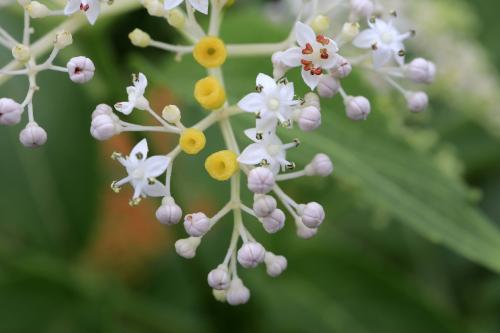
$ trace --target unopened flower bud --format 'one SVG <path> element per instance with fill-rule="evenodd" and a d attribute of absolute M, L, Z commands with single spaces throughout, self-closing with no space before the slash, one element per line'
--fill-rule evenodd
<path fill-rule="evenodd" d="M 47 140 L 47 135 L 46 131 L 42 128 L 35 122 L 30 122 L 20 133 L 19 138 L 20 142 L 27 148 L 37 148 L 44 145 Z"/>
<path fill-rule="evenodd" d="M 161 17 L 165 15 L 165 10 L 163 5 L 160 1 L 156 0 L 145 0 L 143 3 L 145 8 L 147 9 L 149 15 L 157 17 Z"/>
<path fill-rule="evenodd" d="M 112 114 L 101 114 L 93 118 L 91 123 L 91 127 L 90 131 L 92 136 L 96 139 L 102 141 L 107 140 L 114 136 L 122 132 L 122 127 L 117 116 L 111 113 Z"/>
<path fill-rule="evenodd" d="M 297 235 L 297 236 L 303 239 L 309 239 L 313 237 L 317 234 L 317 229 L 307 228 L 302 222 L 297 225 L 297 231 L 296 229 Z"/>
<path fill-rule="evenodd" d="M 372 1 L 370 0 L 351 0 L 351 7 L 353 12 L 357 15 L 364 17 L 371 17 L 374 11 L 374 5 Z"/>
<path fill-rule="evenodd" d="M 0 124 L 10 126 L 18 124 L 20 122 L 23 110 L 20 104 L 13 100 L 9 98 L 0 98 Z"/>
<path fill-rule="evenodd" d="M 47 6 L 44 5 L 37 1 L 32 1 L 25 7 L 29 14 L 31 18 L 39 18 L 46 17 L 50 12 Z"/>
<path fill-rule="evenodd" d="M 325 213 L 323 207 L 319 204 L 315 202 L 312 202 L 305 205 L 301 205 L 300 210 L 300 214 L 303 222 L 306 227 L 314 229 L 318 228 L 323 222 L 325 218 Z"/>
<path fill-rule="evenodd" d="M 298 124 L 300 129 L 306 132 L 312 131 L 320 127 L 322 119 L 321 117 L 321 113 L 317 107 L 313 106 L 310 106 L 303 108 L 299 115 L 298 120 Z"/>
<path fill-rule="evenodd" d="M 319 33 L 323 33 L 327 31 L 330 27 L 330 20 L 327 16 L 321 15 L 317 15 L 313 20 L 311 24 L 312 27 L 315 32 L 319 34 Z"/>
<path fill-rule="evenodd" d="M 100 115 L 108 115 L 113 114 L 113 110 L 109 105 L 105 104 L 99 104 L 93 112 L 91 116 L 92 120 L 93 119 Z"/>
<path fill-rule="evenodd" d="M 203 213 L 193 213 L 195 214 L 190 214 L 185 217 L 184 222 L 184 226 L 187 233 L 192 236 L 197 237 L 201 237 L 209 231 L 210 227 L 210 219 Z"/>
<path fill-rule="evenodd" d="M 31 57 L 31 52 L 29 47 L 22 44 L 17 44 L 12 50 L 12 55 L 14 59 L 22 63 L 25 63 L 29 61 Z"/>
<path fill-rule="evenodd" d="M 318 85 L 317 87 L 317 91 L 319 95 L 323 98 L 331 98 L 335 96 L 338 92 L 340 88 L 340 84 L 336 78 L 330 75 L 322 75 Z"/>
<path fill-rule="evenodd" d="M 130 40 L 133 45 L 139 47 L 144 48 L 149 46 L 151 42 L 151 38 L 150 35 L 140 29 L 136 28 L 128 36 Z"/>
<path fill-rule="evenodd" d="M 67 65 L 68 73 L 71 80 L 76 83 L 81 84 L 85 83 L 89 81 L 94 77 L 95 67 L 92 61 L 88 58 L 81 56 L 71 58 Z"/>
<path fill-rule="evenodd" d="M 263 194 L 270 192 L 275 185 L 275 180 L 273 172 L 269 169 L 264 167 L 257 167 L 250 171 L 248 175 L 248 189 L 254 193 Z"/>
<path fill-rule="evenodd" d="M 310 163 L 306 166 L 305 171 L 307 176 L 317 176 L 326 177 L 332 174 L 334 167 L 332 162 L 328 156 L 324 154 L 317 154 Z"/>
<path fill-rule="evenodd" d="M 411 80 L 417 83 L 424 84 L 429 84 L 433 82 L 435 78 L 436 72 L 436 68 L 435 64 L 425 59 L 421 58 L 417 58 L 407 65 L 405 69 L 405 75 Z"/>
<path fill-rule="evenodd" d="M 338 64 L 336 67 L 332 72 L 332 75 L 337 78 L 341 79 L 346 77 L 349 76 L 352 71 L 352 66 L 350 62 L 346 59 L 342 57 L 338 60 Z"/>
<path fill-rule="evenodd" d="M 181 120 L 181 113 L 179 109 L 176 105 L 168 105 L 163 109 L 162 116 L 166 121 L 172 124 L 175 124 Z"/>
<path fill-rule="evenodd" d="M 354 39 L 359 33 L 360 31 L 360 27 L 359 23 L 355 22 L 348 22 L 343 25 L 342 30 L 340 36 L 346 41 L 350 41 Z"/>
<path fill-rule="evenodd" d="M 264 247 L 260 243 L 254 242 L 247 242 L 238 250 L 237 257 L 238 261 L 243 267 L 248 268 L 253 268 L 264 261 L 266 251 Z"/>
<path fill-rule="evenodd" d="M 270 213 L 268 216 L 263 217 L 261 220 L 264 228 L 269 234 L 273 234 L 276 233 L 281 230 L 284 226 L 286 217 L 284 213 L 281 209 L 276 209 Z"/>
<path fill-rule="evenodd" d="M 56 34 L 56 35 L 54 43 L 55 47 L 59 49 L 62 49 L 72 44 L 73 42 L 73 38 L 71 33 L 67 31 L 61 31 Z"/>
<path fill-rule="evenodd" d="M 307 106 L 315 106 L 318 110 L 321 109 L 320 100 L 319 95 L 313 92 L 308 92 L 304 97 L 304 105 Z"/>
<path fill-rule="evenodd" d="M 225 290 L 220 290 L 214 289 L 213 288 L 212 293 L 214 297 L 218 302 L 225 303 L 227 298 L 227 291 Z"/>
<path fill-rule="evenodd" d="M 362 96 L 354 97 L 350 96 L 345 99 L 346 107 L 346 114 L 350 119 L 355 121 L 366 120 L 371 111 L 371 107 L 370 103 L 368 99 Z"/>
<path fill-rule="evenodd" d="M 282 274 L 285 269 L 286 271 L 287 265 L 287 259 L 283 256 L 278 256 L 270 252 L 267 252 L 265 258 L 266 270 L 268 275 L 272 277 L 276 277 Z"/>
<path fill-rule="evenodd" d="M 183 12 L 178 9 L 175 9 L 168 11 L 165 16 L 167 20 L 168 23 L 173 27 L 179 29 L 183 29 L 185 25 L 186 19 L 185 14 L 184 16 Z"/>
<path fill-rule="evenodd" d="M 176 240 L 175 247 L 177 254 L 187 259 L 191 259 L 195 257 L 196 253 L 196 251 L 201 242 L 201 238 L 197 237 L 188 237 L 190 238 Z"/>
<path fill-rule="evenodd" d="M 156 216 L 158 220 L 161 224 L 167 225 L 169 226 L 174 225 L 179 223 L 182 217 L 182 209 L 177 205 L 172 197 L 165 197 L 162 201 L 162 205 L 158 208 L 156 212 Z"/>
<path fill-rule="evenodd" d="M 270 215 L 277 207 L 277 203 L 275 198 L 271 196 L 267 195 L 260 195 L 255 198 L 255 200 L 253 206 L 253 210 L 256 216 L 260 218 L 262 218 Z"/>
<path fill-rule="evenodd" d="M 223 265 L 219 265 L 218 267 L 210 272 L 207 279 L 210 286 L 211 287 L 216 290 L 223 290 L 228 289 L 228 288 L 230 284 L 230 275 L 227 267 Z"/>
<path fill-rule="evenodd" d="M 231 282 L 230 286 L 226 294 L 226 299 L 229 304 L 234 306 L 239 305 L 245 304 L 249 301 L 250 297 L 250 293 L 249 289 L 244 286 L 243 282 L 238 278 L 234 278 Z"/>
<path fill-rule="evenodd" d="M 407 103 L 408 107 L 411 111 L 416 113 L 424 111 L 427 107 L 429 102 L 428 97 L 428 95 L 424 92 L 410 92 L 406 94 Z"/>

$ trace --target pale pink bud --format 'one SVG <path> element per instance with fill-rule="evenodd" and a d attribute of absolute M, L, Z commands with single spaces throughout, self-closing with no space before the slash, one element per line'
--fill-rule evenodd
<path fill-rule="evenodd" d="M 298 118 L 298 122 L 300 129 L 306 132 L 312 131 L 318 128 L 321 124 L 322 118 L 321 113 L 317 107 L 313 106 L 308 106 L 303 108 Z"/>
<path fill-rule="evenodd" d="M 245 304 L 249 301 L 250 297 L 250 293 L 249 289 L 244 286 L 243 282 L 238 278 L 234 278 L 231 282 L 230 286 L 226 294 L 226 299 L 229 304 L 234 306 L 239 305 Z"/>
<path fill-rule="evenodd" d="M 72 58 L 67 64 L 67 67 L 70 79 L 74 82 L 80 84 L 86 83 L 92 79 L 95 71 L 95 67 L 92 61 L 88 58 L 81 56 Z"/>
<path fill-rule="evenodd" d="M 416 113 L 424 111 L 428 106 L 429 101 L 428 96 L 425 92 L 410 92 L 405 95 L 407 101 L 407 105 L 410 110 L 411 111 Z"/>
<path fill-rule="evenodd" d="M 47 140 L 47 135 L 46 131 L 42 128 L 35 122 L 30 122 L 20 133 L 19 137 L 20 141 L 25 147 L 32 148 L 37 148 L 45 144 Z"/>
<path fill-rule="evenodd" d="M 306 227 L 303 223 L 299 223 L 297 226 L 297 231 L 296 229 L 297 235 L 297 236 L 303 239 L 309 239 L 313 237 L 317 234 L 317 229 L 314 229 Z"/>
<path fill-rule="evenodd" d="M 326 177 L 332 174 L 334 167 L 332 162 L 328 156 L 324 154 L 317 154 L 310 163 L 306 166 L 305 171 L 307 176 L 317 176 Z"/>
<path fill-rule="evenodd" d="M 374 11 L 374 5 L 372 1 L 370 0 L 351 0 L 351 7 L 353 12 L 358 15 L 364 17 L 371 17 Z"/>
<path fill-rule="evenodd" d="M 417 83 L 425 84 L 429 84 L 433 82 L 435 78 L 436 72 L 436 68 L 435 64 L 425 59 L 421 58 L 417 58 L 407 65 L 405 71 L 405 75 L 411 80 Z"/>
<path fill-rule="evenodd" d="M 260 218 L 265 217 L 271 214 L 277 207 L 277 203 L 275 198 L 271 196 L 267 195 L 256 196 L 253 206 L 253 210 L 256 216 Z"/>
<path fill-rule="evenodd" d="M 368 99 L 362 96 L 354 97 L 351 96 L 346 98 L 346 114 L 350 119 L 355 121 L 366 120 L 371 111 L 371 107 L 370 103 Z"/>
<path fill-rule="evenodd" d="M 340 79 L 344 78 L 350 75 L 352 71 L 352 66 L 350 62 L 346 59 L 342 57 L 339 58 L 337 67 L 332 71 L 332 75 L 337 78 Z"/>
<path fill-rule="evenodd" d="M 102 114 L 93 118 L 91 123 L 91 127 L 90 131 L 92 136 L 96 139 L 101 141 L 109 139 L 114 136 L 120 133 L 122 129 L 122 127 L 117 116 L 113 114 Z"/>
<path fill-rule="evenodd" d="M 243 267 L 248 268 L 254 268 L 260 263 L 264 261 L 266 251 L 262 245 L 256 242 L 247 242 L 238 250 L 237 257 L 238 261 Z"/>
<path fill-rule="evenodd" d="M 113 114 L 113 110 L 109 105 L 105 104 L 99 104 L 93 112 L 91 116 L 92 119 L 100 115 L 108 115 Z"/>
<path fill-rule="evenodd" d="M 266 270 L 268 275 L 272 277 L 276 277 L 282 274 L 285 269 L 286 271 L 287 265 L 287 259 L 283 256 L 278 256 L 270 252 L 267 252 L 265 258 Z"/>
<path fill-rule="evenodd" d="M 319 95 L 320 96 L 324 98 L 331 98 L 335 96 L 338 92 L 340 88 L 340 84 L 336 78 L 330 75 L 322 75 L 322 76 L 319 83 L 317 87 L 317 91 Z"/>
<path fill-rule="evenodd" d="M 9 98 L 0 98 L 0 124 L 10 126 L 18 124 L 20 122 L 23 110 L 20 104 Z"/>
<path fill-rule="evenodd" d="M 320 103 L 320 99 L 318 95 L 316 93 L 312 92 L 308 92 L 304 97 L 304 105 L 307 106 L 314 106 L 319 110 L 321 107 Z"/>
<path fill-rule="evenodd" d="M 187 233 L 192 236 L 197 237 L 201 237 L 209 231 L 210 227 L 210 219 L 203 213 L 193 213 L 195 214 L 190 214 L 185 217 L 184 222 L 184 226 Z"/>
<path fill-rule="evenodd" d="M 230 284 L 230 275 L 226 266 L 222 265 L 220 265 L 215 269 L 214 269 L 209 273 L 207 278 L 209 286 L 216 290 L 223 290 L 228 289 L 228 288 Z"/>
<path fill-rule="evenodd" d="M 248 189 L 254 193 L 263 194 L 270 192 L 275 185 L 275 180 L 273 172 L 269 169 L 264 167 L 257 167 L 249 172 L 248 177 Z"/>
<path fill-rule="evenodd" d="M 190 238 L 176 240 L 175 247 L 177 254 L 187 259 L 191 259 L 195 257 L 196 253 L 196 251 L 201 242 L 201 238 L 197 237 L 188 237 Z"/>
<path fill-rule="evenodd" d="M 168 226 L 178 224 L 182 217 L 182 209 L 177 205 L 172 197 L 167 197 L 163 199 L 162 204 L 156 211 L 156 216 L 158 220 L 161 224 L 168 225 Z"/>
<path fill-rule="evenodd" d="M 325 218 L 325 213 L 323 207 L 319 204 L 315 202 L 312 202 L 301 206 L 301 214 L 302 221 L 306 227 L 314 229 L 319 227 L 323 222 Z"/>
<path fill-rule="evenodd" d="M 283 211 L 279 209 L 275 209 L 272 213 L 267 216 L 262 218 L 261 220 L 264 228 L 268 233 L 272 234 L 276 233 L 281 230 L 284 226 L 286 217 Z"/>

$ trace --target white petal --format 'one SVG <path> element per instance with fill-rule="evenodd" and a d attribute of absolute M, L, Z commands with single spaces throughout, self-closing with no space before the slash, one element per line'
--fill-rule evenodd
<path fill-rule="evenodd" d="M 171 159 L 165 156 L 152 156 L 145 161 L 145 173 L 146 177 L 150 178 L 154 178 L 157 177 L 165 172 L 168 167 Z"/>
<path fill-rule="evenodd" d="M 238 107 L 247 112 L 259 112 L 263 107 L 263 98 L 261 94 L 257 93 L 251 93 L 246 96 L 238 103 Z"/>
<path fill-rule="evenodd" d="M 283 52 L 283 53 L 280 59 L 283 64 L 289 67 L 296 67 L 301 65 L 301 61 L 302 55 L 301 49 L 297 47 L 293 47 Z"/>
<path fill-rule="evenodd" d="M 262 86 L 265 92 L 266 91 L 267 92 L 273 90 L 277 87 L 277 85 L 274 79 L 266 74 L 261 73 L 259 74 L 258 75 L 256 81 L 257 86 Z"/>
<path fill-rule="evenodd" d="M 353 44 L 355 47 L 362 48 L 372 48 L 373 44 L 378 43 L 379 43 L 379 35 L 376 31 L 371 29 L 368 29 L 363 31 L 353 40 Z"/>
<path fill-rule="evenodd" d="M 137 94 L 143 95 L 148 84 L 148 81 L 146 77 L 143 73 L 139 73 L 138 79 L 134 82 L 134 86 L 135 86 L 137 90 Z"/>
<path fill-rule="evenodd" d="M 135 163 L 139 161 L 144 161 L 147 157 L 148 151 L 148 147 L 147 140 L 143 139 L 133 148 L 130 154 L 129 159 L 131 162 Z"/>
<path fill-rule="evenodd" d="M 209 4 L 208 0 L 189 0 L 189 1 L 193 8 L 200 12 L 204 14 L 208 14 L 208 10 Z"/>
<path fill-rule="evenodd" d="M 391 48 L 393 51 L 394 57 L 396 61 L 397 61 L 399 65 L 404 65 L 405 61 L 405 56 L 400 56 L 399 53 L 401 51 L 405 51 L 405 47 L 403 43 L 398 42 L 391 44 Z"/>
<path fill-rule="evenodd" d="M 375 29 L 381 34 L 390 30 L 395 30 L 391 25 L 384 21 L 379 19 L 376 19 L 374 26 Z"/>
<path fill-rule="evenodd" d="M 164 9 L 166 10 L 170 10 L 180 5 L 183 1 L 184 0 L 165 0 L 164 3 Z"/>
<path fill-rule="evenodd" d="M 135 106 L 131 103 L 127 102 L 121 102 L 114 105 L 114 106 L 117 111 L 122 113 L 126 115 L 128 115 L 133 111 L 134 107 Z"/>
<path fill-rule="evenodd" d="M 256 128 L 252 128 L 244 131 L 244 133 L 248 138 L 254 142 L 258 142 L 260 141 L 256 138 L 258 130 Z"/>
<path fill-rule="evenodd" d="M 391 60 L 393 53 L 391 49 L 387 47 L 378 47 L 377 49 L 373 51 L 373 64 L 375 68 L 379 68 L 383 66 L 389 62 Z"/>
<path fill-rule="evenodd" d="M 312 90 L 314 90 L 317 86 L 319 83 L 321 79 L 321 76 L 319 75 L 313 75 L 308 71 L 302 70 L 302 77 L 304 81 L 309 87 Z"/>
<path fill-rule="evenodd" d="M 249 165 L 256 165 L 260 163 L 264 159 L 268 158 L 267 152 L 266 151 L 263 145 L 258 143 L 257 143 L 249 145 L 246 149 L 245 147 L 245 149 L 238 158 L 238 162 Z"/>
<path fill-rule="evenodd" d="M 70 15 L 78 11 L 79 11 L 81 2 L 80 0 L 69 0 L 64 10 L 64 14 L 66 15 Z"/>
<path fill-rule="evenodd" d="M 291 82 L 285 85 L 282 85 L 281 84 L 279 93 L 281 98 L 281 103 L 285 103 L 285 104 L 289 105 L 291 101 L 293 101 L 294 96 L 295 94 L 294 90 L 294 86 L 293 82 Z"/>
<path fill-rule="evenodd" d="M 298 43 L 301 47 L 305 47 L 307 43 L 311 43 L 315 41 L 316 39 L 316 35 L 311 27 L 301 22 L 297 22 L 295 26 L 295 33 L 296 39 Z"/>
<path fill-rule="evenodd" d="M 278 124 L 278 121 L 276 115 L 272 113 L 264 113 L 261 118 L 256 120 L 256 131 L 254 135 L 256 135 L 256 132 L 259 131 L 263 133 L 268 136 L 275 132 Z"/>
<path fill-rule="evenodd" d="M 146 195 L 150 197 L 162 197 L 166 195 L 166 188 L 163 184 L 156 180 L 154 181 L 156 182 L 152 185 L 148 184 L 143 187 L 142 192 Z"/>
<path fill-rule="evenodd" d="M 98 1 L 91 1 L 89 4 L 89 8 L 86 12 L 86 15 L 88 20 L 90 24 L 94 25 L 100 13 L 100 2 Z"/>

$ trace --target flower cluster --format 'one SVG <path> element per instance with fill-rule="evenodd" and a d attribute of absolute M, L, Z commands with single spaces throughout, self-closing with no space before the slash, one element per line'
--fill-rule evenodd
<path fill-rule="evenodd" d="M 34 148 L 44 145 L 47 140 L 47 132 L 35 122 L 33 101 L 36 94 L 41 88 L 37 85 L 37 75 L 46 70 L 67 73 L 71 81 L 80 84 L 90 81 L 94 75 L 95 67 L 91 59 L 81 56 L 72 58 L 64 67 L 55 65 L 54 62 L 60 51 L 73 43 L 73 38 L 71 33 L 65 30 L 57 31 L 53 36 L 45 36 L 52 39 L 52 52 L 43 62 L 37 63 L 38 52 L 34 50 L 30 37 L 33 31 L 32 20 L 50 16 L 54 16 L 73 13 L 73 10 L 67 10 L 76 6 L 74 1 L 69 1 L 65 11 L 61 10 L 50 10 L 44 5 L 36 1 L 21 0 L 17 1 L 24 9 L 24 22 L 23 35 L 21 39 L 16 39 L 4 28 L 0 24 L 0 46 L 11 50 L 13 61 L 0 69 L 0 80 L 13 76 L 26 76 L 30 84 L 25 98 L 21 103 L 10 98 L 0 96 L 0 124 L 10 126 L 20 124 L 23 115 L 27 110 L 28 116 L 28 121 L 25 127 L 19 134 L 19 140 L 25 147 Z M 99 12 L 98 1 L 91 0 L 86 4 L 78 2 L 78 8 L 87 13 L 89 20 L 93 23 Z M 95 4 L 97 9 L 93 8 Z"/>

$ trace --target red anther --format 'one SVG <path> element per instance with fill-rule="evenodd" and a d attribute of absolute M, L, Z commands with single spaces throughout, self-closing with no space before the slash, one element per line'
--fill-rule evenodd
<path fill-rule="evenodd" d="M 304 70 L 308 71 L 312 69 L 313 68 L 312 65 L 312 61 L 310 61 L 302 59 L 301 62 L 301 63 L 303 66 Z"/>
<path fill-rule="evenodd" d="M 85 4 L 85 6 L 82 2 L 80 5 L 80 10 L 82 11 L 86 11 L 84 12 L 88 11 L 90 6 L 88 5 L 90 4 Z"/>
<path fill-rule="evenodd" d="M 302 50 L 302 54 L 307 55 L 307 54 L 311 54 L 315 51 L 314 50 L 311 44 L 309 43 L 307 43 L 305 48 Z"/>
<path fill-rule="evenodd" d="M 319 68 L 314 69 L 312 74 L 315 75 L 322 75 L 323 73 L 323 71 L 321 67 L 317 67 Z"/>
<path fill-rule="evenodd" d="M 329 57 L 328 50 L 324 48 L 320 50 L 321 58 L 324 59 L 328 59 Z"/>
<path fill-rule="evenodd" d="M 318 35 L 316 38 L 317 42 L 323 45 L 328 45 L 330 42 L 330 40 L 322 35 Z"/>

